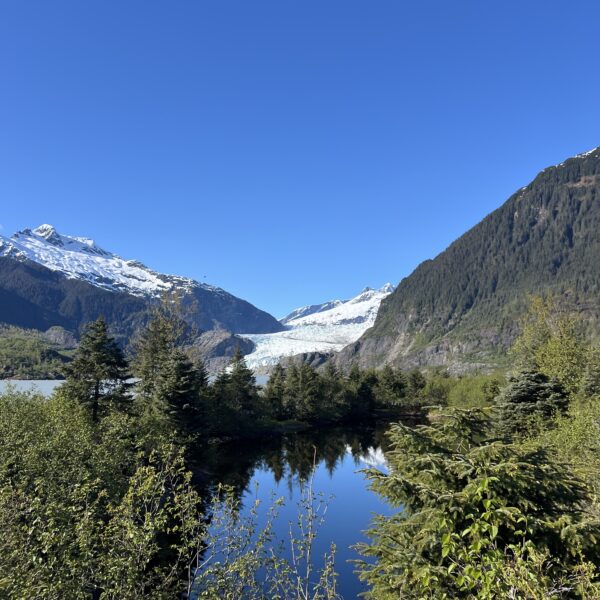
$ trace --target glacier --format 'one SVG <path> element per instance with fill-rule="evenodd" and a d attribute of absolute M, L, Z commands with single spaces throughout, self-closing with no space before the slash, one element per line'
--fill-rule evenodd
<path fill-rule="evenodd" d="M 252 369 L 258 372 L 268 369 L 283 360 L 299 354 L 316 352 L 325 353 L 336 352 L 360 338 L 364 332 L 373 325 L 381 302 L 394 290 L 394 286 L 389 283 L 378 289 L 365 288 L 355 297 L 347 301 L 335 300 L 321 304 L 298 308 L 279 321 L 287 327 L 285 331 L 268 334 L 241 334 L 254 342 L 255 348 L 253 352 L 245 356 L 246 364 Z"/>

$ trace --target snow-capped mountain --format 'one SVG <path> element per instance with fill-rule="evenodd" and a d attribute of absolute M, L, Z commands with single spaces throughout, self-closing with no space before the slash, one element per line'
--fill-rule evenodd
<path fill-rule="evenodd" d="M 170 291 L 176 288 L 189 290 L 194 287 L 201 286 L 214 291 L 220 290 L 182 277 L 158 273 L 150 269 L 138 261 L 124 259 L 97 246 L 94 241 L 84 237 L 72 237 L 58 233 L 53 226 L 45 224 L 33 229 L 26 229 L 16 233 L 9 239 L 0 236 L 0 255 L 35 262 L 53 271 L 58 271 L 70 279 L 79 279 L 106 290 L 124 292 L 137 296 L 159 297 L 162 293 Z"/>
<path fill-rule="evenodd" d="M 34 229 L 25 229 L 8 238 L 0 235 L 0 321 L 12 325 L 42 330 L 58 325 L 78 336 L 86 323 L 103 314 L 116 335 L 125 342 L 147 320 L 149 307 L 166 292 L 179 291 L 189 323 L 202 331 L 225 330 L 234 333 L 244 332 L 265 333 L 280 331 L 284 328 L 274 317 L 220 288 L 201 283 L 189 278 L 159 273 L 134 260 L 128 260 L 101 248 L 88 238 L 63 235 L 50 225 L 42 225 Z"/>
<path fill-rule="evenodd" d="M 279 320 L 284 325 L 294 321 L 297 319 L 314 314 L 330 310 L 343 304 L 344 302 L 340 300 L 334 300 L 319 304 L 306 306 L 295 309 L 285 317 Z"/>
<path fill-rule="evenodd" d="M 389 283 L 379 289 L 365 288 L 358 296 L 346 301 L 336 300 L 317 305 L 298 308 L 279 321 L 287 327 L 285 331 L 269 334 L 243 335 L 255 343 L 255 350 L 245 357 L 249 367 L 258 370 L 272 366 L 281 360 L 295 355 L 314 352 L 327 353 L 335 352 L 358 339 L 374 323 L 381 301 L 393 291 L 394 287 Z"/>

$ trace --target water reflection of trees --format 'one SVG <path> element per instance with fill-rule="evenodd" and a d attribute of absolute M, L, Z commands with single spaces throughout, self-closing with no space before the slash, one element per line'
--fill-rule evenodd
<path fill-rule="evenodd" d="M 269 437 L 258 440 L 248 440 L 216 445 L 203 450 L 193 457 L 193 469 L 197 485 L 205 492 L 210 492 L 219 484 L 230 486 L 240 498 L 247 489 L 256 471 L 260 469 L 270 471 L 277 483 L 287 481 L 291 488 L 298 480 L 306 480 L 311 476 L 314 466 L 322 463 L 332 477 L 341 460 L 348 454 L 352 455 L 357 465 L 361 463 L 361 459 L 374 449 L 380 448 L 385 452 L 387 445 L 386 432 L 390 424 L 371 422 L 359 425 L 331 428 L 316 429 L 277 437 Z"/>

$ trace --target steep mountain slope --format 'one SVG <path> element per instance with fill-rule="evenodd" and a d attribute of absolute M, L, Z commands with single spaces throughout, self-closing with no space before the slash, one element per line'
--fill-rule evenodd
<path fill-rule="evenodd" d="M 224 329 L 234 333 L 242 332 L 264 333 L 280 331 L 284 328 L 274 317 L 219 288 L 199 283 L 190 279 L 155 272 L 136 261 L 125 260 L 96 246 L 90 239 L 61 235 L 50 225 L 44 225 L 32 230 L 27 229 L 9 238 L 0 237 L 0 322 L 27 328 L 45 330 L 52 326 L 60 326 L 77 334 L 85 324 L 101 315 L 105 316 L 114 332 L 123 339 L 129 337 L 138 326 L 146 320 L 149 307 L 165 293 L 177 292 L 181 296 L 188 320 L 201 330 Z"/>
<path fill-rule="evenodd" d="M 366 288 L 357 296 L 347 301 L 336 300 L 297 309 L 281 320 L 287 330 L 277 333 L 262 335 L 246 335 L 255 345 L 254 351 L 245 357 L 248 365 L 258 371 L 267 369 L 283 359 L 301 354 L 310 355 L 317 353 L 332 353 L 340 350 L 346 345 L 356 340 L 374 323 L 381 301 L 392 292 L 393 286 L 388 284 L 377 290 Z"/>
<path fill-rule="evenodd" d="M 600 284 L 600 147 L 542 171 L 529 185 L 512 195 L 506 203 L 461 237 L 435 259 L 424 262 L 383 301 L 374 326 L 357 342 L 344 349 L 335 360 L 348 366 L 353 360 L 363 365 L 379 366 L 388 362 L 406 367 L 445 364 L 458 371 L 477 365 L 490 365 L 507 348 L 517 332 L 515 321 L 525 308 L 527 294 L 552 293 L 560 297 L 562 302 L 579 311 L 594 331 L 600 312 L 599 300 Z"/>

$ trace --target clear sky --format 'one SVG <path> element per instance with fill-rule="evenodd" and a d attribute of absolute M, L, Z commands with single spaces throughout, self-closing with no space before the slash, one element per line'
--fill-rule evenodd
<path fill-rule="evenodd" d="M 221 286 L 278 316 L 299 305 L 352 296 L 363 287 L 398 281 L 423 260 L 434 256 L 547 166 L 600 144 L 600 5 L 599 1 L 483 1 L 317 0 L 183 0 L 158 2 L 151 0 L 0 0 L 0 222 L 4 234 L 48 221 L 64 233 L 94 238 L 101 246 L 165 272 L 186 275 Z"/>

